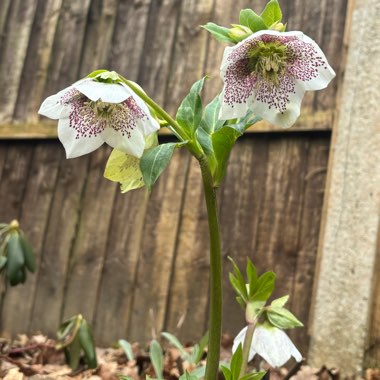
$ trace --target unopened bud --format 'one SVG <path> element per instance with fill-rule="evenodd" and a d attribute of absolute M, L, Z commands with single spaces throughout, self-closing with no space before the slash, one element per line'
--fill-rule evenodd
<path fill-rule="evenodd" d="M 245 26 L 237 24 L 232 24 L 231 23 L 232 27 L 229 31 L 229 33 L 230 37 L 234 39 L 235 41 L 239 42 L 243 40 L 253 33 L 251 29 Z"/>
<path fill-rule="evenodd" d="M 275 22 L 277 23 L 272 24 L 269 29 L 272 30 L 274 30 L 280 32 L 285 32 L 286 28 L 286 23 L 284 26 L 284 24 L 280 22 Z"/>

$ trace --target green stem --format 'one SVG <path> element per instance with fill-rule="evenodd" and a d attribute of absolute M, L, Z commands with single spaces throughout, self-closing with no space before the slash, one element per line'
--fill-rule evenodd
<path fill-rule="evenodd" d="M 216 194 L 213 184 L 212 174 L 210 168 L 206 159 L 199 159 L 201 169 L 206 203 L 208 215 L 209 235 L 210 241 L 210 296 L 209 329 L 209 339 L 205 380 L 216 380 L 218 375 L 220 352 L 222 317 L 222 268 L 221 245 Z"/>
<path fill-rule="evenodd" d="M 247 366 L 248 362 L 249 354 L 252 342 L 254 331 L 256 327 L 256 320 L 255 322 L 248 324 L 246 334 L 244 339 L 242 357 L 242 366 L 240 371 L 239 378 L 243 377 L 246 371 Z"/>
<path fill-rule="evenodd" d="M 201 159 L 203 155 L 202 150 L 198 146 L 176 121 L 161 107 L 155 102 L 138 86 L 124 77 L 119 75 L 123 82 L 135 92 L 141 99 L 163 119 L 166 120 L 172 131 L 181 142 L 188 141 L 187 145 L 186 145 L 189 150 L 197 159 Z"/>

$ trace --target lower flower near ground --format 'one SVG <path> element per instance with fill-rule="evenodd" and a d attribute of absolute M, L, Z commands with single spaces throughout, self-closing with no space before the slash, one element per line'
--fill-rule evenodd
<path fill-rule="evenodd" d="M 280 32 L 269 30 L 262 30 L 251 35 L 236 45 L 225 49 L 221 69 L 221 76 L 224 82 L 224 87 L 221 95 L 222 105 L 219 116 L 224 120 L 242 117 L 250 110 L 259 116 L 273 124 L 283 127 L 289 127 L 293 125 L 300 113 L 300 107 L 305 91 L 324 89 L 335 76 L 334 70 L 330 67 L 324 54 L 315 42 L 301 32 Z"/>
<path fill-rule="evenodd" d="M 107 75 L 101 74 L 94 78 L 86 78 L 81 80 L 52 96 L 48 97 L 42 104 L 39 110 L 40 114 L 53 119 L 58 119 L 58 136 L 66 151 L 67 158 L 74 158 L 92 152 L 105 143 L 123 152 L 140 158 L 145 148 L 145 137 L 159 129 L 159 123 L 151 116 L 147 106 L 130 88 L 120 81 L 109 81 L 110 73 L 106 71 Z M 119 78 L 115 72 L 113 78 Z"/>
<path fill-rule="evenodd" d="M 298 362 L 302 361 L 302 356 L 298 350 L 284 331 L 266 322 L 265 323 L 257 326 L 254 332 L 250 349 L 248 361 L 251 361 L 256 354 L 260 355 L 267 363 L 273 367 L 280 367 L 283 365 L 292 357 Z M 235 352 L 239 345 L 243 345 L 247 329 L 245 326 L 239 333 L 234 340 L 232 351 Z"/>

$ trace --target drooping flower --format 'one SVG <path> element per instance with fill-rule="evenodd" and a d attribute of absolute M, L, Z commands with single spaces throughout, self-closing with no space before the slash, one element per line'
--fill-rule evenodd
<path fill-rule="evenodd" d="M 148 108 L 141 98 L 137 95 L 126 85 L 120 81 L 114 81 L 107 79 L 117 77 L 115 76 L 103 75 L 107 80 L 99 81 L 95 78 L 86 78 L 79 81 L 54 95 L 47 98 L 42 104 L 38 112 L 43 115 L 53 119 L 58 119 L 58 136 L 66 151 L 67 158 L 74 158 L 92 152 L 105 143 L 123 152 L 140 158 L 145 148 L 145 137 L 159 129 L 159 124 L 151 115 Z"/>
<path fill-rule="evenodd" d="M 257 326 L 254 332 L 251 346 L 249 354 L 249 361 L 251 361 L 256 354 L 260 355 L 267 363 L 273 367 L 280 367 L 283 365 L 293 356 L 298 363 L 302 360 L 302 356 L 298 350 L 284 331 L 268 323 L 264 323 Z M 244 327 L 234 339 L 232 351 L 235 352 L 239 345 L 243 345 L 244 339 L 247 331 L 247 327 Z"/>
<path fill-rule="evenodd" d="M 330 67 L 324 54 L 317 44 L 310 38 L 299 31 L 289 32 L 281 32 L 270 30 L 262 30 L 251 35 L 236 45 L 225 49 L 221 67 L 221 76 L 224 82 L 221 98 L 222 104 L 219 117 L 224 120 L 242 117 L 250 110 L 259 116 L 273 124 L 283 127 L 289 127 L 293 125 L 300 113 L 300 107 L 305 91 L 319 90 L 325 88 L 335 76 L 334 70 Z"/>

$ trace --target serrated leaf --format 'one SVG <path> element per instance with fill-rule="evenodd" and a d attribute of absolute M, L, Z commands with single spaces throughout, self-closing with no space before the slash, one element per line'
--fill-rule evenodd
<path fill-rule="evenodd" d="M 273 272 L 269 271 L 271 272 L 266 272 L 259 277 L 257 281 L 257 285 L 253 292 L 249 295 L 250 300 L 255 301 L 267 301 L 274 289 L 276 276 Z"/>
<path fill-rule="evenodd" d="M 225 121 L 219 119 L 219 113 L 221 106 L 220 99 L 220 95 L 218 95 L 205 107 L 203 116 L 200 125 L 209 135 L 216 131 L 220 129 L 225 123 Z"/>
<path fill-rule="evenodd" d="M 260 16 L 268 28 L 275 23 L 281 21 L 282 19 L 282 12 L 279 4 L 277 0 L 270 0 L 267 4 Z"/>
<path fill-rule="evenodd" d="M 290 295 L 286 295 L 282 297 L 274 300 L 271 302 L 271 306 L 274 307 L 282 307 L 288 302 L 289 296 Z"/>
<path fill-rule="evenodd" d="M 142 173 L 144 182 L 150 192 L 153 185 L 168 165 L 172 157 L 174 150 L 178 143 L 167 143 L 165 144 L 161 144 L 156 147 L 146 151 L 144 153 L 140 160 L 140 169 Z"/>
<path fill-rule="evenodd" d="M 249 28 L 254 32 L 267 29 L 267 27 L 262 18 L 258 15 L 251 9 L 242 9 L 240 13 L 239 20 L 240 24 Z"/>
<path fill-rule="evenodd" d="M 35 272 L 36 266 L 35 256 L 32 248 L 25 238 L 24 236 L 20 235 L 20 243 L 22 247 L 23 253 L 24 255 L 25 265 L 28 270 L 33 273 Z"/>
<path fill-rule="evenodd" d="M 303 326 L 302 322 L 297 319 L 290 311 L 282 307 L 270 307 L 267 311 L 267 317 L 271 324 L 281 329 L 288 329 L 297 327 L 301 327 Z"/>
<path fill-rule="evenodd" d="M 205 25 L 202 26 L 202 28 L 206 29 L 213 37 L 219 41 L 223 42 L 232 43 L 234 44 L 236 42 L 230 37 L 229 33 L 229 29 L 218 25 L 214 23 L 210 22 Z"/>
<path fill-rule="evenodd" d="M 91 328 L 86 320 L 82 319 L 82 321 L 79 329 L 78 336 L 80 343 L 85 355 L 85 359 L 87 364 L 90 368 L 97 368 L 97 360 L 96 356 L 94 340 L 92 334 Z"/>
<path fill-rule="evenodd" d="M 176 119 L 178 123 L 188 134 L 192 138 L 201 121 L 202 117 L 202 103 L 200 93 L 203 87 L 206 76 L 202 78 L 193 84 L 188 95 L 184 99 L 179 107 L 176 115 Z"/>
<path fill-rule="evenodd" d="M 243 361 L 242 345 L 240 343 L 239 345 L 232 357 L 230 367 L 231 374 L 232 380 L 238 380 Z"/>
<path fill-rule="evenodd" d="M 182 356 L 188 356 L 188 354 L 184 348 L 184 347 L 180 342 L 174 335 L 167 332 L 162 332 L 161 335 L 165 338 L 175 347 L 179 350 Z"/>
<path fill-rule="evenodd" d="M 134 356 L 131 344 L 127 341 L 123 339 L 119 339 L 118 342 L 119 346 L 122 348 L 128 359 L 130 361 L 134 360 Z"/>
<path fill-rule="evenodd" d="M 154 339 L 151 343 L 150 348 L 150 353 L 149 353 L 152 364 L 157 378 L 162 379 L 163 377 L 163 354 L 162 349 L 159 343 L 155 340 Z"/>
<path fill-rule="evenodd" d="M 246 374 L 238 380 L 260 380 L 265 376 L 266 372 L 265 371 L 261 371 L 259 372 L 253 372 Z"/>
<path fill-rule="evenodd" d="M 213 173 L 214 182 L 215 186 L 219 186 L 223 179 L 225 175 L 229 157 L 232 149 L 237 139 L 241 134 L 233 128 L 225 126 L 214 133 L 211 136 L 213 148 L 216 161 L 216 167 Z"/>
<path fill-rule="evenodd" d="M 235 130 L 241 134 L 243 134 L 246 130 L 257 122 L 262 120 L 262 118 L 254 115 L 253 112 L 248 112 L 246 116 L 237 120 L 236 123 L 230 124 L 229 125 L 230 127 L 235 129 Z"/>
<path fill-rule="evenodd" d="M 223 373 L 225 380 L 232 380 L 232 377 L 231 370 L 227 367 L 223 365 L 220 367 Z"/>
<path fill-rule="evenodd" d="M 7 264 L 6 268 L 7 272 L 7 276 L 10 282 L 14 284 L 19 283 L 19 280 L 22 276 L 20 276 L 20 270 L 24 265 L 25 261 L 23 252 L 22 247 L 20 242 L 20 238 L 18 233 L 10 233 L 9 237 L 7 249 Z"/>

